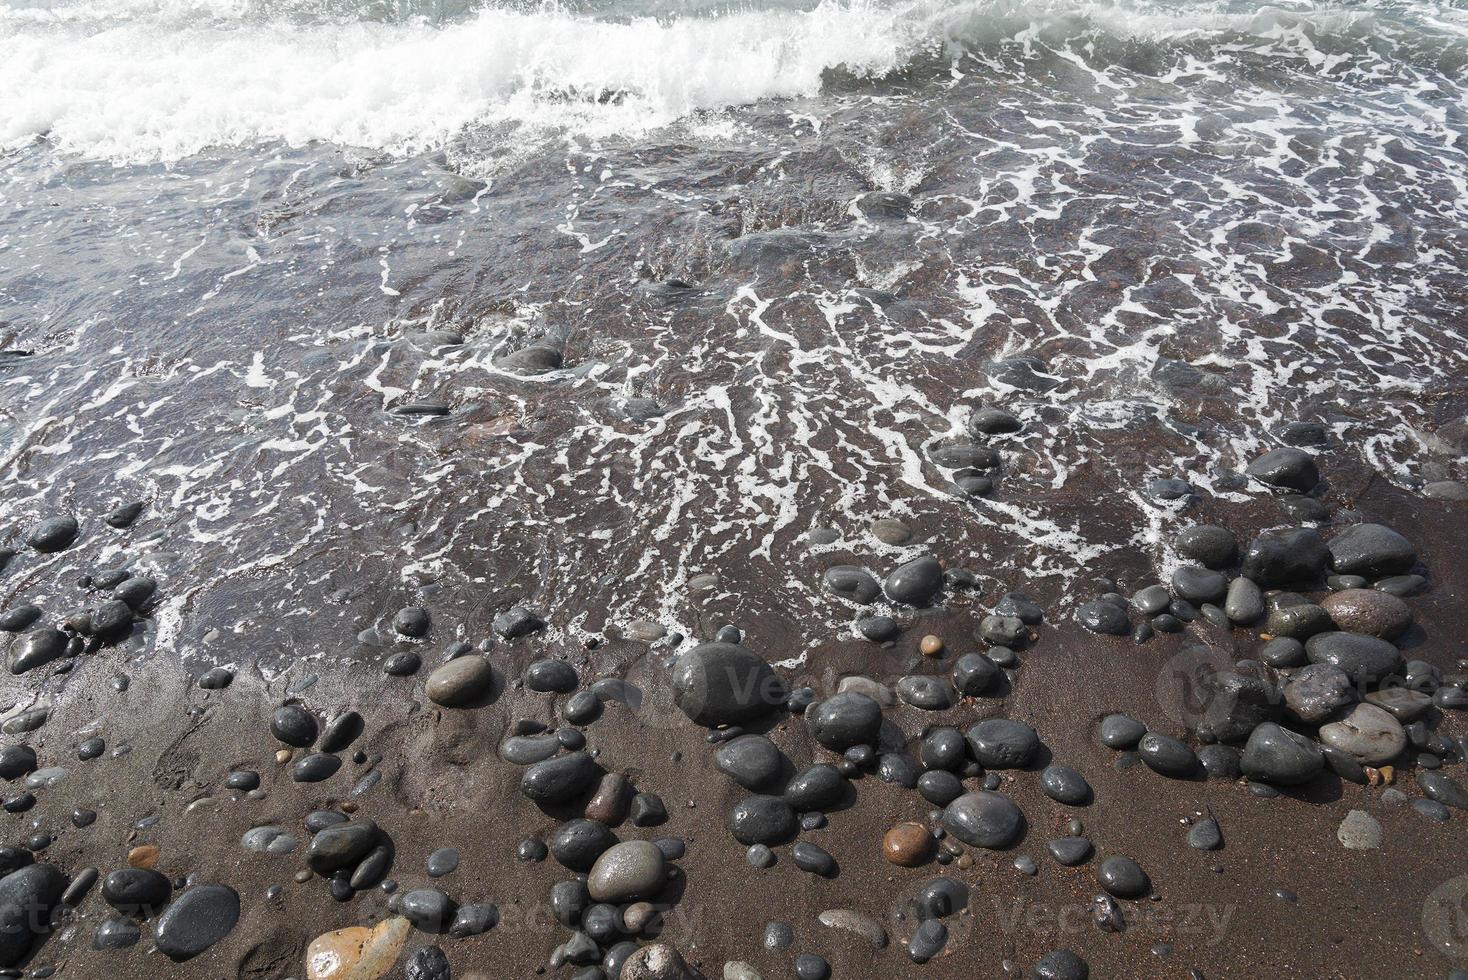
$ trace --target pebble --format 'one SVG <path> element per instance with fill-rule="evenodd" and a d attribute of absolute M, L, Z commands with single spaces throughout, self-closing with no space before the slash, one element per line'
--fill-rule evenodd
<path fill-rule="evenodd" d="M 1373 683 L 1401 672 L 1403 665 L 1401 656 L 1394 644 L 1379 638 L 1352 633 L 1333 631 L 1316 634 L 1306 641 L 1306 652 L 1310 661 L 1316 663 L 1331 663 L 1343 670 L 1355 684 Z"/>
<path fill-rule="evenodd" d="M 215 884 L 200 884 L 187 889 L 174 900 L 159 917 L 154 928 L 154 940 L 158 949 L 175 961 L 187 960 L 205 951 L 230 933 L 238 921 L 240 910 L 240 897 L 232 887 Z"/>
<path fill-rule="evenodd" d="M 1075 866 L 1085 863 L 1093 855 L 1093 845 L 1087 838 L 1075 836 L 1054 839 L 1047 843 L 1047 849 L 1057 863 L 1068 867 Z"/>
<path fill-rule="evenodd" d="M 1055 801 L 1072 806 L 1080 806 L 1088 804 L 1092 798 L 1092 790 L 1083 776 L 1072 768 L 1056 765 L 1050 765 L 1041 773 L 1041 787 L 1044 793 Z"/>
<path fill-rule="evenodd" d="M 783 794 L 784 800 L 790 807 L 801 812 L 818 811 L 825 812 L 843 803 L 849 787 L 848 779 L 834 766 L 824 763 L 818 763 L 803 771 L 790 781 Z"/>
<path fill-rule="evenodd" d="M 457 870 L 460 862 L 460 854 L 455 848 L 441 848 L 432 852 L 427 859 L 426 868 L 428 875 L 433 878 L 443 877 Z"/>
<path fill-rule="evenodd" d="M 92 948 L 99 950 L 114 950 L 130 948 L 140 940 L 141 932 L 137 923 L 124 917 L 119 917 L 106 920 L 99 925 L 93 937 Z M 314 976 L 307 980 L 318 980 Z"/>
<path fill-rule="evenodd" d="M 526 769 L 521 780 L 520 788 L 523 795 L 537 804 L 559 804 L 586 795 L 600 776 L 600 769 L 592 756 L 583 750 L 532 764 Z"/>
<path fill-rule="evenodd" d="M 1390 713 L 1374 704 L 1362 703 L 1356 705 L 1344 719 L 1321 726 L 1318 737 L 1322 743 L 1347 753 L 1364 765 L 1380 766 L 1390 762 L 1403 752 L 1407 745 L 1407 737 L 1400 722 Z"/>
<path fill-rule="evenodd" d="M 1320 475 L 1313 456 L 1293 446 L 1285 446 L 1270 450 L 1252 461 L 1244 470 L 1247 475 L 1272 487 L 1307 493 L 1319 483 Z"/>
<path fill-rule="evenodd" d="M 450 980 L 450 965 L 447 957 L 440 947 L 431 945 L 418 949 L 410 958 L 404 971 L 404 980 Z"/>
<path fill-rule="evenodd" d="M 1155 732 L 1150 732 L 1140 739 L 1137 747 L 1138 755 L 1149 768 L 1162 775 L 1172 778 L 1187 778 L 1196 773 L 1199 765 L 1197 756 L 1191 748 L 1176 738 Z"/>
<path fill-rule="evenodd" d="M 699 645 L 677 658 L 671 680 L 675 703 L 693 723 L 709 727 L 739 724 L 757 718 L 783 702 L 785 695 L 784 686 L 765 661 L 740 645 L 712 642 Z"/>
<path fill-rule="evenodd" d="M 1349 527 L 1334 536 L 1328 543 L 1332 567 L 1338 574 L 1354 574 L 1376 579 L 1410 572 L 1417 560 L 1415 549 L 1405 537 L 1383 525 L 1367 523 Z"/>
<path fill-rule="evenodd" d="M 1237 541 L 1231 530 L 1215 525 L 1196 525 L 1184 529 L 1175 537 L 1174 546 L 1180 556 L 1206 568 L 1214 570 L 1228 568 L 1236 561 L 1238 548 Z"/>
<path fill-rule="evenodd" d="M 947 943 L 948 933 L 946 926 L 939 919 L 928 919 L 921 922 L 908 943 L 908 953 L 914 963 L 924 964 L 939 954 Z"/>
<path fill-rule="evenodd" d="M 314 783 L 324 781 L 339 771 L 342 763 L 338 756 L 322 753 L 310 753 L 297 760 L 292 769 L 292 780 L 301 783 Z"/>
<path fill-rule="evenodd" d="M 876 741 L 882 719 L 881 706 L 872 698 L 854 691 L 843 691 L 810 707 L 805 714 L 806 723 L 816 742 L 833 751 L 840 752 L 858 745 L 869 745 Z"/>
<path fill-rule="evenodd" d="M 1100 739 L 1103 745 L 1114 750 L 1126 750 L 1135 748 L 1147 731 L 1144 724 L 1124 714 L 1111 714 L 1103 718 L 1100 727 Z"/>
<path fill-rule="evenodd" d="M 628 841 L 612 846 L 598 857 L 591 869 L 587 882 L 588 892 L 593 900 L 619 903 L 655 897 L 664 885 L 667 872 L 667 863 L 662 851 L 653 843 L 646 841 Z"/>
<path fill-rule="evenodd" d="M 727 818 L 727 827 L 736 840 L 745 845 L 759 844 L 772 845 L 783 844 L 794 838 L 799 828 L 795 811 L 781 797 L 765 796 L 751 796 L 740 801 L 731 808 Z"/>
<path fill-rule="evenodd" d="M 1032 971 L 1035 980 L 1089 980 L 1089 968 L 1085 961 L 1068 949 L 1050 951 L 1040 959 Z"/>
<path fill-rule="evenodd" d="M 898 680 L 896 687 L 896 693 L 901 700 L 910 705 L 921 710 L 941 711 L 952 707 L 956 700 L 953 687 L 943 678 L 930 675 L 908 675 Z"/>
<path fill-rule="evenodd" d="M 26 543 L 38 552 L 53 553 L 67 549 L 77 538 L 80 528 L 76 519 L 68 515 L 61 515 L 46 518 L 37 523 L 27 535 Z"/>
<path fill-rule="evenodd" d="M 453 659 L 435 669 L 429 676 L 425 685 L 425 695 L 434 703 L 444 707 L 461 708 L 473 706 L 487 699 L 493 692 L 495 685 L 495 674 L 488 656 L 470 654 Z"/>
<path fill-rule="evenodd" d="M 1322 600 L 1321 606 L 1339 630 L 1368 635 L 1392 641 L 1401 636 L 1413 624 L 1412 612 L 1401 598 L 1375 589 L 1353 588 L 1336 592 Z"/>
<path fill-rule="evenodd" d="M 1276 785 L 1297 785 L 1310 781 L 1323 770 L 1324 762 L 1320 750 L 1311 739 L 1267 721 L 1258 726 L 1249 737 L 1241 759 L 1241 770 L 1250 778 Z"/>
<path fill-rule="evenodd" d="M 811 842 L 801 841 L 795 844 L 792 850 L 792 856 L 797 868 L 821 877 L 830 878 L 836 877 L 839 871 L 836 860 L 826 850 Z"/>
<path fill-rule="evenodd" d="M 1190 828 L 1187 837 L 1189 846 L 1201 850 L 1215 850 L 1220 848 L 1223 842 L 1220 828 L 1216 820 L 1209 818 L 1198 821 Z"/>
<path fill-rule="evenodd" d="M 980 653 L 968 653 L 957 659 L 952 670 L 952 681 L 958 692 L 964 696 L 975 697 L 981 696 L 997 687 L 1004 676 L 1003 671 L 991 658 Z"/>
<path fill-rule="evenodd" d="M 1103 860 L 1097 868 L 1097 881 L 1107 892 L 1119 898 L 1140 898 L 1151 891 L 1151 883 L 1143 869 L 1132 859 L 1122 856 L 1112 856 Z"/>
<path fill-rule="evenodd" d="M 526 689 L 540 693 L 569 693 L 575 690 L 580 682 L 577 673 L 572 665 L 564 661 L 549 659 L 543 659 L 532 662 L 526 669 L 524 680 Z"/>
<path fill-rule="evenodd" d="M 1099 599 L 1083 604 L 1077 611 L 1077 621 L 1086 629 L 1096 634 L 1123 636 L 1130 632 L 1131 626 L 1125 610 L 1111 603 Z"/>
<path fill-rule="evenodd" d="M 880 585 L 871 574 L 859 566 L 847 565 L 837 565 L 826 570 L 823 577 L 824 584 L 831 593 L 850 602 L 860 605 L 867 605 L 875 601 L 881 593 Z"/>
<path fill-rule="evenodd" d="M 405 892 L 398 903 L 400 914 L 409 921 L 415 929 L 423 932 L 436 934 L 445 931 L 452 918 L 452 903 L 446 893 L 436 888 L 422 888 Z"/>
<path fill-rule="evenodd" d="M 920 607 L 928 605 L 941 590 L 943 583 L 943 569 L 937 559 L 931 556 L 924 556 L 899 566 L 889 574 L 883 584 L 883 591 L 891 602 Z"/>
<path fill-rule="evenodd" d="M 1345 848 L 1352 850 L 1368 850 L 1380 848 L 1383 840 L 1383 830 L 1381 824 L 1373 817 L 1361 810 L 1355 809 L 1348 812 L 1336 831 L 1338 839 Z"/>
<path fill-rule="evenodd" d="M 396 964 L 410 932 L 410 923 L 403 917 L 392 917 L 372 927 L 351 927 L 319 935 L 308 945 L 305 957 L 307 980 L 379 980 L 390 972 Z"/>
<path fill-rule="evenodd" d="M 1005 796 L 984 789 L 961 796 L 950 803 L 943 812 L 942 824 L 945 831 L 964 843 L 977 847 L 1003 849 L 1017 842 L 1024 832 L 1024 818 L 1018 807 Z"/>
<path fill-rule="evenodd" d="M 743 735 L 723 744 L 715 753 L 715 767 L 747 790 L 760 791 L 767 788 L 777 781 L 781 773 L 784 759 L 778 748 L 764 735 Z"/>
<path fill-rule="evenodd" d="M 971 752 L 978 763 L 988 769 L 1001 769 L 1024 768 L 1034 760 L 1039 750 L 1040 742 L 1037 734 L 1033 728 L 1023 723 L 1004 718 L 991 718 L 980 722 L 968 729 L 966 736 Z"/>
<path fill-rule="evenodd" d="M 798 980 L 827 980 L 830 976 L 830 967 L 827 961 L 819 955 L 807 953 L 797 956 L 795 963 L 795 972 Z"/>
<path fill-rule="evenodd" d="M 852 909 L 831 909 L 821 912 L 817 917 L 818 922 L 827 927 L 851 933 L 865 940 L 875 949 L 884 949 L 889 943 L 889 936 L 884 927 L 875 919 L 869 915 Z M 765 947 L 770 948 L 768 940 Z"/>
<path fill-rule="evenodd" d="M 492 622 L 492 627 L 495 633 L 504 639 L 512 641 L 531 635 L 545 628 L 546 623 L 528 608 L 517 605 L 495 616 Z"/>

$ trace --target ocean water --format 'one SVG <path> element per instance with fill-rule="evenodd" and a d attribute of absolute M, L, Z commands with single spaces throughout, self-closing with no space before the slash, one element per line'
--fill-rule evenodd
<path fill-rule="evenodd" d="M 11 545 L 37 516 L 76 512 L 85 534 L 73 553 L 9 570 L 0 598 L 61 610 L 84 600 L 71 571 L 124 562 L 158 576 L 165 594 L 147 650 L 230 661 L 375 656 L 383 621 L 408 602 L 434 608 L 440 636 L 481 637 L 492 614 L 515 600 L 538 606 L 567 641 L 639 618 L 697 633 L 733 618 L 785 660 L 847 629 L 853 612 L 822 593 L 819 572 L 839 559 L 885 569 L 922 548 L 983 573 L 986 596 L 1012 586 L 1064 601 L 1099 572 L 1171 561 L 1162 538 L 1201 506 L 1147 495 L 1153 478 L 1186 479 L 1204 502 L 1248 499 L 1234 474 L 1290 421 L 1321 422 L 1331 435 L 1326 457 L 1406 488 L 1468 474 L 1468 316 L 1468 8 L 1460 2 L 1287 3 L 904 2 L 555 4 L 0 0 L 0 526 Z M 987 403 L 1018 413 L 1026 430 L 991 441 L 1004 458 L 989 497 L 962 495 L 933 451 L 964 442 L 968 412 Z M 927 543 L 885 546 L 867 531 L 878 517 L 906 519 Z M 560 354 L 559 368 L 527 375 L 502 359 L 531 343 Z M 127 536 L 104 527 L 100 515 L 132 498 L 150 506 Z M 414 403 L 448 414 L 401 414 Z"/>

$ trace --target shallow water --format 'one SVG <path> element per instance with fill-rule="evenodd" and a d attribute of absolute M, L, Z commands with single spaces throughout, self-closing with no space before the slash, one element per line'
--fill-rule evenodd
<path fill-rule="evenodd" d="M 908 518 L 942 558 L 1054 599 L 1136 549 L 1167 565 L 1159 534 L 1187 510 L 1141 492 L 1152 477 L 1183 477 L 1206 495 L 1240 495 L 1229 478 L 1288 420 L 1324 421 L 1335 437 L 1326 459 L 1358 460 L 1401 486 L 1468 474 L 1462 431 L 1468 358 L 1462 303 L 1468 291 L 1468 9 L 1433 3 L 1248 5 L 1047 3 L 427 5 L 197 2 L 4 3 L 0 15 L 0 425 L 4 527 L 63 510 L 83 517 L 85 549 L 9 572 L 3 598 L 60 608 L 83 600 L 60 570 L 127 561 L 158 575 L 166 595 L 153 642 L 159 651 L 235 661 L 373 655 L 370 628 L 410 601 L 431 606 L 441 630 L 475 638 L 511 600 L 539 605 L 568 637 L 641 617 L 696 630 L 709 590 L 741 623 L 799 648 L 844 629 L 852 613 L 819 589 L 825 551 L 886 569 L 912 550 L 881 545 L 865 533 L 874 518 Z M 989 402 L 1021 414 L 1026 432 L 996 440 L 1005 460 L 990 498 L 963 499 L 930 451 L 960 441 L 971 407 Z M 564 368 L 529 378 L 495 367 L 496 358 L 537 338 L 564 352 Z M 130 537 L 102 526 L 101 514 L 135 497 L 151 507 Z M 1021 353 L 1041 358 L 1043 374 L 1014 378 L 987 365 Z M 445 418 L 391 414 L 411 401 L 449 405 Z M 834 526 L 843 542 L 812 548 L 807 533 Z M 869 191 L 904 195 L 873 208 Z"/>

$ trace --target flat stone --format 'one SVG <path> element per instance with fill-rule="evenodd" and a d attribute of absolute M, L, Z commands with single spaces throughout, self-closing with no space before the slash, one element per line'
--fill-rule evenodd
<path fill-rule="evenodd" d="M 851 565 L 838 565 L 827 569 L 823 576 L 823 581 L 828 591 L 842 599 L 861 605 L 867 605 L 875 601 L 882 592 L 877 580 L 862 567 Z"/>
<path fill-rule="evenodd" d="M 826 927 L 853 934 L 863 939 L 875 949 L 884 949 L 889 943 L 889 936 L 884 927 L 875 919 L 869 915 L 852 909 L 828 909 L 818 914 L 817 920 Z"/>
<path fill-rule="evenodd" d="M 1349 754 L 1363 765 L 1380 766 L 1392 761 L 1404 751 L 1407 745 L 1407 737 L 1400 722 L 1390 713 L 1374 704 L 1362 703 L 1356 705 L 1347 716 L 1340 721 L 1324 725 L 1320 728 L 1319 737 L 1321 742 Z"/>
<path fill-rule="evenodd" d="M 307 948 L 305 961 L 307 980 L 380 980 L 395 967 L 412 926 L 406 918 L 392 917 L 372 927 L 351 927 L 322 934 L 312 941 Z"/>
<path fill-rule="evenodd" d="M 1361 810 L 1353 809 L 1348 813 L 1339 826 L 1337 832 L 1338 841 L 1349 850 L 1372 850 L 1380 847 L 1384 837 L 1382 825 L 1373 817 Z"/>
<path fill-rule="evenodd" d="M 188 888 L 173 901 L 158 918 L 154 931 L 154 940 L 159 950 L 175 961 L 184 961 L 202 953 L 229 934 L 238 921 L 240 912 L 240 897 L 232 887 L 214 884 L 201 884 Z"/>
<path fill-rule="evenodd" d="M 1210 818 L 1199 821 L 1190 828 L 1187 836 L 1188 846 L 1201 850 L 1216 850 L 1222 847 L 1223 842 L 1220 828 L 1216 820 Z"/>
<path fill-rule="evenodd" d="M 493 693 L 495 686 L 495 675 L 490 659 L 484 655 L 471 654 L 453 659 L 435 669 L 430 675 L 425 685 L 425 695 L 434 703 L 444 707 L 463 708 L 474 706 L 487 700 Z"/>
<path fill-rule="evenodd" d="M 1404 664 L 1396 647 L 1386 640 L 1354 633 L 1340 632 L 1325 632 L 1311 637 L 1306 642 L 1306 654 L 1313 663 L 1331 663 L 1343 670 L 1355 684 L 1370 684 L 1401 673 Z"/>
<path fill-rule="evenodd" d="M 1421 718 L 1433 705 L 1432 697 L 1426 693 L 1405 687 L 1387 687 L 1367 694 L 1365 700 L 1389 712 L 1404 726 Z"/>

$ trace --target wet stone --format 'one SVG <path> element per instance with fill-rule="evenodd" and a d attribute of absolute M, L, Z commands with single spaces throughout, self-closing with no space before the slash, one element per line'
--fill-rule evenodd
<path fill-rule="evenodd" d="M 838 874 L 837 862 L 826 850 L 815 844 L 807 841 L 801 841 L 796 843 L 792 849 L 792 858 L 797 867 L 802 870 L 820 877 L 833 878 Z"/>
<path fill-rule="evenodd" d="M 709 727 L 738 724 L 763 715 L 783 701 L 786 692 L 783 685 L 766 662 L 745 648 L 736 644 L 710 642 L 698 646 L 679 657 L 673 669 L 672 682 L 675 703 L 694 723 Z"/>
<path fill-rule="evenodd" d="M 1053 839 L 1047 843 L 1047 849 L 1056 862 L 1067 867 L 1077 866 L 1086 862 L 1093 855 L 1093 846 L 1087 838 L 1076 836 Z"/>
<path fill-rule="evenodd" d="M 1320 481 L 1320 475 L 1313 456 L 1296 447 L 1286 446 L 1270 450 L 1254 460 L 1244 469 L 1247 475 L 1272 487 L 1306 493 L 1313 489 Z"/>
<path fill-rule="evenodd" d="M 1011 846 L 1019 840 L 1024 830 L 1024 818 L 1018 807 L 1005 796 L 985 790 L 964 794 L 949 804 L 943 814 L 943 826 L 946 832 L 964 843 L 977 847 L 1000 849 Z"/>
<path fill-rule="evenodd" d="M 1251 779 L 1275 785 L 1297 785 L 1310 781 L 1323 770 L 1324 762 L 1319 749 L 1312 740 L 1273 723 L 1264 723 L 1257 727 L 1248 739 L 1241 761 L 1242 771 Z"/>
<path fill-rule="evenodd" d="M 824 584 L 831 593 L 850 602 L 862 605 L 866 605 L 875 601 L 881 593 L 880 587 L 874 577 L 860 566 L 838 565 L 827 569 L 823 577 Z"/>
<path fill-rule="evenodd" d="M 154 940 L 159 950 L 176 961 L 187 960 L 203 952 L 229 934 L 237 923 L 240 912 L 239 894 L 228 886 L 205 884 L 189 888 L 175 899 L 157 920 L 154 931 Z"/>
<path fill-rule="evenodd" d="M 67 515 L 47 517 L 37 523 L 29 532 L 26 539 L 27 544 L 37 551 L 44 553 L 53 553 L 68 549 L 79 535 L 79 525 L 75 518 Z"/>
<path fill-rule="evenodd" d="M 1125 610 L 1109 602 L 1097 600 L 1083 604 L 1077 611 L 1077 620 L 1086 629 L 1096 634 L 1123 636 L 1130 632 L 1131 626 Z"/>
<path fill-rule="evenodd" d="M 1027 725 L 1010 719 L 994 718 L 980 722 L 969 729 L 966 734 L 971 752 L 980 765 L 988 769 L 1000 769 L 1023 768 L 1033 762 L 1039 750 L 1040 744 L 1038 736 L 1034 729 Z"/>
<path fill-rule="evenodd" d="M 948 931 L 940 919 L 928 919 L 921 922 L 908 943 L 908 953 L 913 962 L 920 964 L 926 963 L 939 954 L 947 943 Z"/>
<path fill-rule="evenodd" d="M 727 825 L 730 832 L 739 842 L 746 845 L 763 844 L 770 846 L 786 843 L 796 835 L 798 828 L 796 813 L 783 798 L 770 796 L 752 796 L 737 802 L 731 809 L 727 818 Z"/>
<path fill-rule="evenodd" d="M 883 590 L 891 602 L 921 607 L 928 605 L 941 590 L 943 583 L 943 568 L 936 558 L 925 556 L 901 565 L 889 574 L 883 584 Z"/>
<path fill-rule="evenodd" d="M 1324 632 L 1311 637 L 1306 643 L 1306 655 L 1313 663 L 1330 663 L 1344 671 L 1355 684 L 1373 683 L 1400 673 L 1403 668 L 1402 659 L 1397 649 L 1390 642 L 1373 637 L 1343 632 Z"/>
<path fill-rule="evenodd" d="M 429 876 L 435 878 L 450 874 L 458 868 L 460 861 L 459 852 L 453 848 L 440 848 L 430 854 L 427 861 L 426 869 Z"/>
<path fill-rule="evenodd" d="M 839 752 L 858 745 L 869 745 L 875 743 L 882 721 L 881 706 L 870 697 L 851 691 L 844 691 L 812 706 L 805 713 L 806 722 L 813 737 L 824 747 Z"/>
<path fill-rule="evenodd" d="M 292 779 L 299 783 L 314 783 L 324 781 L 339 771 L 342 763 L 338 756 L 322 753 L 311 753 L 298 760 L 292 768 Z"/>
<path fill-rule="evenodd" d="M 563 661 L 548 659 L 533 661 L 525 671 L 525 687 L 532 691 L 542 693 L 569 693 L 575 690 L 580 682 L 575 668 Z"/>
<path fill-rule="evenodd" d="M 1374 704 L 1362 703 L 1357 705 L 1343 719 L 1321 726 L 1318 739 L 1324 744 L 1345 752 L 1364 765 L 1379 766 L 1392 761 L 1406 749 L 1407 739 L 1401 723 L 1390 713 Z"/>
<path fill-rule="evenodd" d="M 443 707 L 456 708 L 470 707 L 484 700 L 494 692 L 495 676 L 489 657 L 472 654 L 455 658 L 438 667 L 429 675 L 424 691 L 429 700 Z"/>
<path fill-rule="evenodd" d="M 415 929 L 427 933 L 440 933 L 445 931 L 453 916 L 453 904 L 447 894 L 437 888 L 420 888 L 402 894 L 398 907 L 399 913 L 410 922 Z"/>
<path fill-rule="evenodd" d="M 1178 739 L 1151 731 L 1138 742 L 1138 754 L 1146 765 L 1159 774 L 1173 778 L 1186 778 L 1196 773 L 1199 763 L 1196 755 L 1191 748 Z"/>
<path fill-rule="evenodd" d="M 1338 574 L 1356 574 L 1374 579 L 1411 572 L 1417 558 L 1414 546 L 1402 535 L 1380 524 L 1359 524 L 1348 528 L 1332 537 L 1328 544 L 1332 566 Z"/>
<path fill-rule="evenodd" d="M 1113 856 L 1103 860 L 1097 870 L 1097 881 L 1107 892 L 1119 898 L 1138 898 L 1150 893 L 1151 883 L 1143 869 L 1132 859 L 1122 856 Z"/>
<path fill-rule="evenodd" d="M 495 633 L 504 639 L 513 641 L 538 632 L 545 627 L 546 623 L 526 607 L 516 605 L 494 617 L 492 627 Z"/>
<path fill-rule="evenodd" d="M 1092 790 L 1083 776 L 1075 770 L 1065 766 L 1051 765 L 1041 773 L 1041 787 L 1045 794 L 1058 802 L 1072 806 L 1085 806 L 1092 800 Z"/>
<path fill-rule="evenodd" d="M 1103 745 L 1114 750 L 1125 750 L 1134 748 L 1147 732 L 1144 724 L 1123 714 L 1110 714 L 1103 719 L 1100 728 L 1100 739 Z"/>
<path fill-rule="evenodd" d="M 769 739 L 762 735 L 744 735 L 723 744 L 715 754 L 715 764 L 718 769 L 744 788 L 753 791 L 760 791 L 772 785 L 780 776 L 783 760 L 782 754 Z"/>
<path fill-rule="evenodd" d="M 954 690 L 944 678 L 928 675 L 910 675 L 900 679 L 896 686 L 896 693 L 905 703 L 922 710 L 942 711 L 952 707 L 955 701 Z"/>
<path fill-rule="evenodd" d="M 1050 951 L 1038 961 L 1033 971 L 1034 980 L 1088 980 L 1089 968 L 1085 961 L 1069 949 Z"/>
<path fill-rule="evenodd" d="M 1174 542 L 1175 548 L 1182 557 L 1208 569 L 1222 569 L 1231 566 L 1237 558 L 1238 547 L 1236 538 L 1230 530 L 1214 525 L 1194 525 L 1180 532 Z"/>
<path fill-rule="evenodd" d="M 982 696 L 996 688 L 1003 677 L 1003 670 L 991 658 L 979 653 L 969 653 L 958 658 L 953 667 L 952 674 L 953 683 L 959 693 L 965 696 L 974 697 Z"/>
<path fill-rule="evenodd" d="M 540 804 L 552 804 L 563 803 L 587 795 L 600 776 L 600 770 L 594 759 L 586 752 L 582 751 L 535 763 L 526 769 L 521 780 L 521 793 L 529 799 Z"/>

